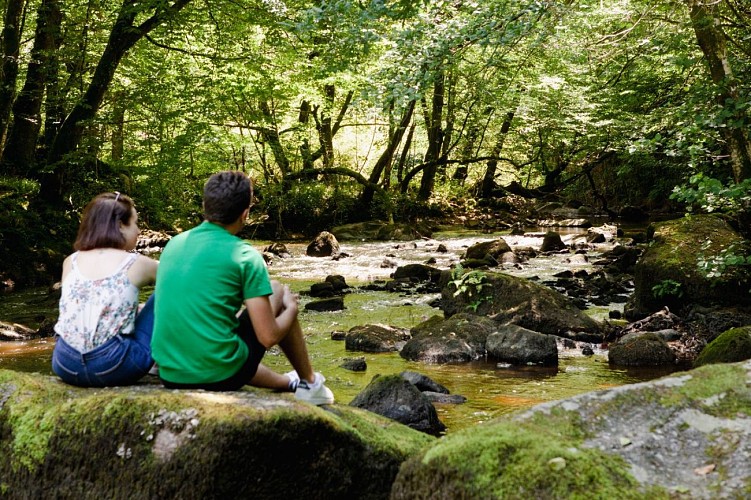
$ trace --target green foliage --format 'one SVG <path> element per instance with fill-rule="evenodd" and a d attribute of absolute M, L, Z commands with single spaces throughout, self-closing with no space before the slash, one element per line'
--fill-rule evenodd
<path fill-rule="evenodd" d="M 717 255 L 700 255 L 697 259 L 697 268 L 708 278 L 718 278 L 742 266 L 747 266 L 751 265 L 751 254 L 749 254 L 748 249 L 740 245 L 735 244 L 721 250 Z"/>
<path fill-rule="evenodd" d="M 690 177 L 688 184 L 681 186 L 676 186 L 673 191 L 672 198 L 687 204 L 687 210 L 691 212 L 697 209 L 701 212 L 710 213 L 715 212 L 736 214 L 745 209 L 751 201 L 751 179 L 746 179 L 739 183 L 730 182 L 726 184 L 718 179 L 710 177 L 702 173 L 698 173 Z"/>
<path fill-rule="evenodd" d="M 492 295 L 487 293 L 488 288 L 492 288 L 492 285 L 487 281 L 487 277 L 484 272 L 475 270 L 466 272 L 459 263 L 452 271 L 451 275 L 452 279 L 448 283 L 456 288 L 453 294 L 454 298 L 462 294 L 466 295 L 468 304 L 467 308 L 475 312 L 483 302 L 492 300 Z"/>
<path fill-rule="evenodd" d="M 300 181 L 289 185 L 277 184 L 267 185 L 259 189 L 258 196 L 260 200 L 259 206 L 255 210 L 266 213 L 278 226 L 277 230 L 288 232 L 301 232 L 307 235 L 315 233 L 349 221 L 351 216 L 355 215 L 356 191 L 354 185 L 343 183 L 329 184 L 322 182 L 304 182 Z"/>
<path fill-rule="evenodd" d="M 38 183 L 26 179 L 11 177 L 0 177 L 0 265 L 0 278 L 13 280 L 17 286 L 41 284 L 49 284 L 59 276 L 59 267 L 65 254 L 70 251 L 77 224 L 76 213 L 56 211 L 52 213 L 36 209 L 33 205 L 39 190 Z"/>
<path fill-rule="evenodd" d="M 679 298 L 683 296 L 682 283 L 669 279 L 665 279 L 653 286 L 651 290 L 654 297 L 659 299 L 662 298 L 675 297 Z"/>

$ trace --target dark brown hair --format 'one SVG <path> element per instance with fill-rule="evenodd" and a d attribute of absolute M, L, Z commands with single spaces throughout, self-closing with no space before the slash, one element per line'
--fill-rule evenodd
<path fill-rule="evenodd" d="M 129 196 L 117 192 L 101 193 L 87 204 L 83 212 L 82 219 L 74 245 L 74 250 L 89 250 L 97 248 L 124 248 L 125 239 L 120 230 L 120 222 L 128 226 L 134 212 L 134 203 Z"/>
<path fill-rule="evenodd" d="M 243 211 L 249 208 L 252 197 L 252 185 L 248 176 L 240 171 L 222 171 L 212 175 L 204 186 L 203 201 L 204 217 L 208 221 L 226 225 L 235 222 Z"/>

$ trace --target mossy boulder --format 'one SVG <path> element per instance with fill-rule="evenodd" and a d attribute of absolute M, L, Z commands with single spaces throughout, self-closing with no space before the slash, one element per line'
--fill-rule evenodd
<path fill-rule="evenodd" d="M 718 275 L 710 275 L 701 269 L 702 264 L 720 256 L 724 251 L 748 256 L 747 242 L 719 215 L 695 215 L 690 217 L 650 225 L 649 233 L 653 233 L 651 241 L 634 267 L 634 292 L 626 308 L 628 319 L 637 319 L 666 306 L 677 312 L 686 306 L 697 304 L 703 306 L 715 305 L 732 306 L 751 304 L 751 269 L 747 266 L 730 266 Z"/>
<path fill-rule="evenodd" d="M 676 360 L 676 356 L 667 343 L 661 336 L 653 332 L 648 333 L 631 335 L 610 346 L 608 357 L 610 363 L 619 366 L 662 366 L 675 364 Z"/>
<path fill-rule="evenodd" d="M 97 499 L 104 498 L 321 498 L 387 498 L 400 464 L 427 444 L 433 443 L 434 438 L 372 413 L 343 405 L 317 407 L 295 401 L 291 395 L 250 390 L 226 393 L 164 390 L 161 386 L 144 384 L 125 388 L 83 389 L 64 385 L 53 377 L 0 370 L 0 498 L 47 498 L 53 491 L 55 498 Z"/>
<path fill-rule="evenodd" d="M 479 498 L 487 499 L 562 498 L 674 499 L 747 498 L 751 492 L 751 370 L 751 361 L 743 364 L 712 365 L 646 383 L 628 385 L 543 404 L 523 412 L 449 434 L 403 464 L 392 489 L 392 498 L 430 498 L 434 499 Z"/>
<path fill-rule="evenodd" d="M 462 312 L 472 312 L 478 315 L 490 317 L 497 321 L 504 323 L 508 322 L 540 333 L 557 335 L 582 341 L 597 342 L 602 340 L 600 325 L 575 306 L 573 302 L 559 292 L 524 278 L 496 272 L 468 271 L 457 277 L 453 272 L 445 271 L 441 277 L 442 292 L 441 307 L 446 317 Z"/>
<path fill-rule="evenodd" d="M 486 356 L 486 342 L 490 334 L 498 331 L 501 325 L 492 319 L 467 313 L 460 313 L 444 319 L 439 316 L 434 316 L 412 328 L 411 332 L 412 338 L 406 342 L 400 352 L 401 357 L 408 360 L 435 363 L 461 363 L 474 361 Z"/>
<path fill-rule="evenodd" d="M 695 361 L 694 366 L 701 366 L 706 364 L 736 362 L 751 359 L 751 325 L 738 328 L 734 328 L 726 331 L 704 347 Z"/>

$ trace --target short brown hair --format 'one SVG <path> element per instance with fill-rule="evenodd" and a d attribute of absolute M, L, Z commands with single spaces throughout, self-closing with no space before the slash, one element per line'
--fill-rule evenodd
<path fill-rule="evenodd" d="M 224 171 L 213 174 L 204 186 L 203 199 L 204 218 L 208 221 L 223 224 L 230 224 L 238 219 L 242 212 L 250 207 L 252 196 L 252 185 L 249 177 L 241 171 Z"/>
<path fill-rule="evenodd" d="M 134 203 L 129 196 L 116 192 L 101 193 L 87 204 L 83 212 L 82 219 L 74 245 L 74 250 L 89 250 L 97 248 L 124 248 L 125 239 L 120 230 L 120 222 L 128 226 L 134 212 Z"/>

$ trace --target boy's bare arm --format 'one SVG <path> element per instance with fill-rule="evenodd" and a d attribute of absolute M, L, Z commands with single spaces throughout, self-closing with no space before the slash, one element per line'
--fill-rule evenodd
<path fill-rule="evenodd" d="M 298 311 L 297 296 L 291 293 L 287 287 L 284 286 L 282 299 L 283 309 L 275 317 L 269 296 L 256 297 L 245 300 L 246 310 L 250 316 L 252 324 L 259 342 L 267 348 L 277 344 L 286 336 L 297 316 Z"/>

